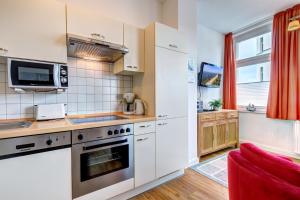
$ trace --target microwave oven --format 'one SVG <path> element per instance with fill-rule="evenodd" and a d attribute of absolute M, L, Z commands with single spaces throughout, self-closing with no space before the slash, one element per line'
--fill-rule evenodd
<path fill-rule="evenodd" d="M 68 67 L 62 64 L 52 63 L 37 61 L 26 60 L 16 59 L 8 59 L 8 83 L 9 87 L 13 88 L 28 89 L 66 89 L 68 86 Z"/>

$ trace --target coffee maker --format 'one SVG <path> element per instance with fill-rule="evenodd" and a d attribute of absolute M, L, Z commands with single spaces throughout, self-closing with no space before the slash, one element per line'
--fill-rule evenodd
<path fill-rule="evenodd" d="M 135 99 L 135 94 L 133 93 L 124 93 L 123 96 L 123 113 L 127 115 L 133 115 L 135 112 L 135 107 L 134 103 Z"/>

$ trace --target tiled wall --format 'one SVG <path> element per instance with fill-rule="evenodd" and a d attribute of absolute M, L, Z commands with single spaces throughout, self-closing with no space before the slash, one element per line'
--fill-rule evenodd
<path fill-rule="evenodd" d="M 7 69 L 6 60 L 2 58 L 0 61 L 0 119 L 31 118 L 34 116 L 34 105 L 41 104 L 63 103 L 66 104 L 67 114 L 78 114 L 121 111 L 120 101 L 124 92 L 132 92 L 132 76 L 126 76 L 114 75 L 112 72 L 112 66 L 110 64 L 71 58 L 68 59 L 69 73 L 69 87 L 66 92 L 57 94 L 55 93 L 39 93 L 27 92 L 22 95 L 7 87 Z"/>

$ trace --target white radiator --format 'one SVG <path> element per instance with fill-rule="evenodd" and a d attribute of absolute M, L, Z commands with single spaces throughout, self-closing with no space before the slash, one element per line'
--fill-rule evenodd
<path fill-rule="evenodd" d="M 300 154 L 300 121 L 295 121 L 294 124 L 294 147 L 295 147 L 294 149 L 295 153 Z"/>

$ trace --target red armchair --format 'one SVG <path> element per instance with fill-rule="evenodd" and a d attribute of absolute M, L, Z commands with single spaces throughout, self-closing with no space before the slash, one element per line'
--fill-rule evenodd
<path fill-rule="evenodd" d="M 240 150 L 230 152 L 228 156 L 228 174 L 229 194 L 230 200 L 300 200 L 300 165 L 295 164 L 288 158 L 268 153 L 258 148 L 252 144 L 246 143 L 240 145 Z"/>

